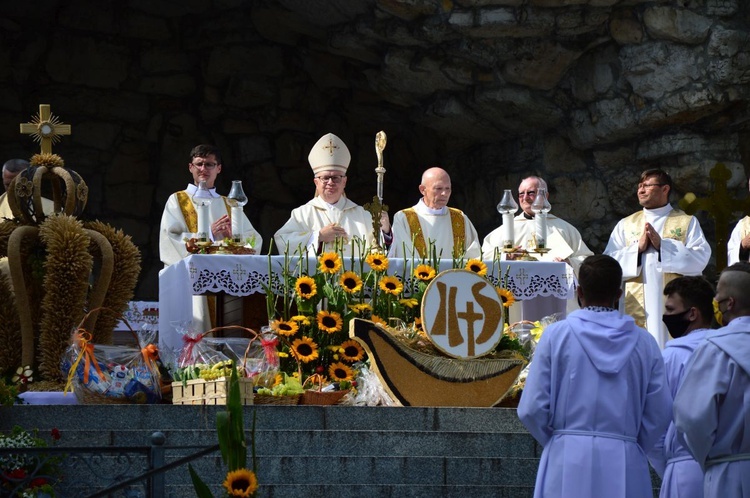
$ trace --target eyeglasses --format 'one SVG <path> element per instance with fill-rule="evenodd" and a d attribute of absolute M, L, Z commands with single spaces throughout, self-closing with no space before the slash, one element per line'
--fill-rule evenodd
<path fill-rule="evenodd" d="M 660 186 L 664 186 L 666 184 L 660 183 L 654 183 L 650 184 L 644 183 L 639 183 L 637 187 L 639 191 L 642 188 L 646 189 L 647 188 Z"/>
<path fill-rule="evenodd" d="M 535 190 L 529 190 L 531 191 L 520 192 L 518 193 L 518 197 L 521 198 L 526 196 L 530 197 L 534 197 L 537 195 L 537 191 Z"/>
<path fill-rule="evenodd" d="M 218 163 L 197 162 L 199 163 L 191 163 L 193 167 L 199 168 L 203 168 L 207 170 L 212 170 L 218 166 Z"/>
<path fill-rule="evenodd" d="M 323 183 L 331 182 L 332 183 L 337 184 L 341 182 L 344 176 L 342 175 L 334 175 L 330 176 L 327 176 L 315 177 Z"/>

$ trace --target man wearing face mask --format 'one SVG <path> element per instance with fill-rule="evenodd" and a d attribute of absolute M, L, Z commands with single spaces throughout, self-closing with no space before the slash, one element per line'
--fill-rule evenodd
<path fill-rule="evenodd" d="M 711 332 L 696 349 L 685 368 L 685 374 L 674 401 L 674 418 L 677 432 L 704 472 L 703 489 L 705 497 L 750 497 L 750 412 L 747 401 L 750 397 L 750 290 L 750 263 L 742 262 L 728 267 L 721 273 L 715 297 L 726 324 L 723 328 Z"/>
<path fill-rule="evenodd" d="M 712 324 L 714 288 L 703 276 L 677 277 L 668 283 L 664 289 L 665 309 L 663 320 L 673 339 L 667 342 L 662 354 L 664 359 L 667 381 L 673 399 L 676 394 L 684 373 L 685 367 L 693 352 L 704 339 Z M 703 498 L 703 472 L 688 450 L 678 440 L 674 422 L 672 422 L 663 436 L 648 456 L 651 464 L 662 479 L 660 497 Z"/>

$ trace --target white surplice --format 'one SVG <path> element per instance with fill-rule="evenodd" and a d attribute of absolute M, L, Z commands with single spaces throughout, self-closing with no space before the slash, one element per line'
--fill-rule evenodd
<path fill-rule="evenodd" d="M 741 243 L 742 239 L 750 233 L 750 216 L 746 216 L 737 223 L 732 232 L 727 245 L 728 255 L 728 265 L 731 265 L 740 261 L 748 261 L 747 252 L 749 251 L 745 251 L 745 258 L 740 258 Z"/>

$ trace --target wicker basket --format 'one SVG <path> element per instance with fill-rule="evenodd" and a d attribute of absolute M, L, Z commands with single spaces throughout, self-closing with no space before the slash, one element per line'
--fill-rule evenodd
<path fill-rule="evenodd" d="M 120 396 L 108 396 L 94 392 L 82 386 L 76 386 L 74 392 L 79 404 L 89 405 L 102 404 L 146 404 L 146 398 L 144 393 L 142 397 L 137 395 L 132 397 Z"/>
<path fill-rule="evenodd" d="M 333 405 L 338 403 L 349 391 L 348 389 L 336 391 L 322 391 L 323 385 L 323 377 L 319 374 L 313 374 L 304 381 L 303 386 L 311 382 L 315 388 L 304 392 L 300 401 L 300 405 Z"/>
<path fill-rule="evenodd" d="M 275 396 L 267 394 L 259 394 L 255 393 L 254 404 L 259 405 L 295 405 L 299 404 L 300 399 L 302 396 L 301 394 L 293 395 Z"/>
<path fill-rule="evenodd" d="M 172 403 L 176 405 L 226 405 L 230 379 L 222 377 L 214 380 L 196 379 L 184 382 L 172 382 Z M 250 405 L 254 404 L 253 383 L 251 379 L 243 378 L 239 378 L 240 401 L 242 405 Z"/>

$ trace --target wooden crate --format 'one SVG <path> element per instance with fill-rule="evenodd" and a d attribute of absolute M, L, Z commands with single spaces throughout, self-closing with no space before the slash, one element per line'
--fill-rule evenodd
<path fill-rule="evenodd" d="M 173 399 L 172 403 L 176 405 L 226 405 L 229 383 L 229 379 L 224 376 L 215 380 L 208 380 L 200 379 L 190 380 L 183 384 L 183 382 L 172 382 Z M 253 383 L 252 379 L 246 378 L 239 378 L 240 398 L 243 405 L 253 405 Z"/>

